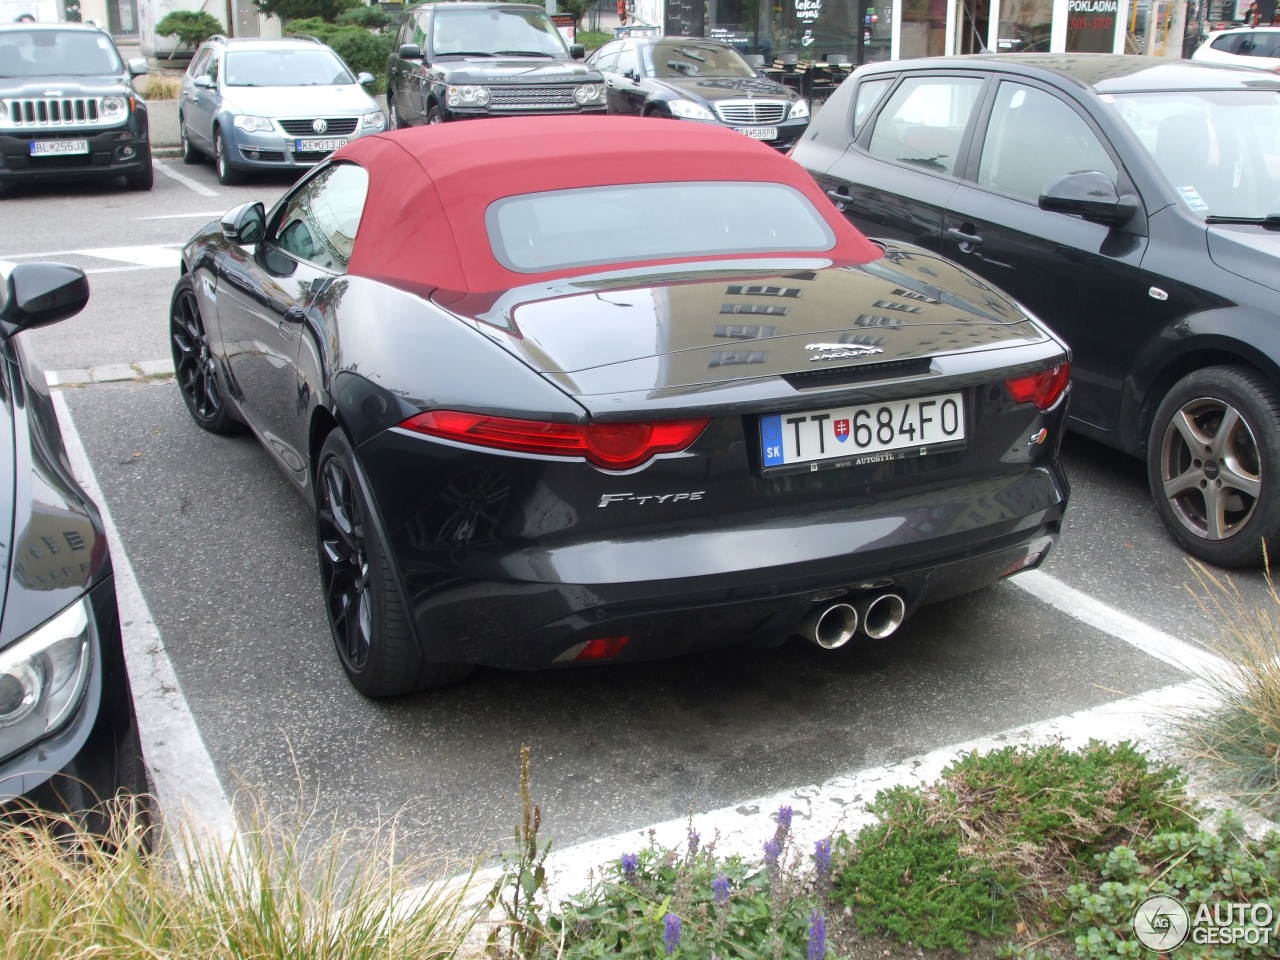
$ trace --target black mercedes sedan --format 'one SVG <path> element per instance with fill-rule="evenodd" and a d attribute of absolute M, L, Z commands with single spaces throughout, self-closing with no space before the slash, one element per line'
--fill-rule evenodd
<path fill-rule="evenodd" d="M 721 128 L 598 117 L 563 117 L 442 125 L 360 138 L 266 210 L 250 202 L 203 229 L 186 245 L 169 321 L 178 386 L 197 425 L 221 433 L 246 423 L 314 510 L 320 585 L 338 655 L 352 683 L 369 696 L 396 694 L 458 680 L 472 664 L 530 668 L 642 660 L 732 644 L 775 645 L 796 632 L 829 649 L 861 636 L 885 639 L 920 605 L 986 586 L 1042 561 L 1056 540 L 1069 490 L 1057 457 L 1069 390 L 1069 354 L 1061 342 L 984 281 L 914 245 L 870 242 L 842 220 L 801 168 L 766 146 Z"/>
<path fill-rule="evenodd" d="M 692 38 L 637 38 L 618 39 L 601 47 L 587 61 L 605 76 L 607 109 L 612 114 L 687 120 L 725 126 L 784 151 L 790 148 L 809 125 L 808 102 L 794 90 L 760 74 L 730 46 L 714 41 Z"/>
<path fill-rule="evenodd" d="M 121 793 L 144 794 L 147 783 L 124 656 L 111 562 L 99 513 L 72 476 L 44 375 L 23 342 L 22 331 L 61 320 L 80 311 L 88 299 L 88 281 L 79 269 L 61 264 L 25 263 L 12 267 L 0 288 L 0 528 L 7 532 L 0 554 L 0 583 L 4 584 L 0 622 L 0 815 L 34 807 L 81 816 L 89 828 L 101 832 L 107 827 L 99 804 Z"/>
<path fill-rule="evenodd" d="M 1280 547 L 1280 78 L 1249 69 L 1141 57 L 1026 54 L 891 62 L 862 68 L 845 82 L 792 153 L 853 225 L 873 237 L 917 244 L 963 266 L 1049 324 L 1073 350 L 1072 429 L 1146 461 L 1152 497 L 1167 529 L 1189 553 L 1218 565 L 1239 566 L 1261 562 L 1263 541 Z"/>

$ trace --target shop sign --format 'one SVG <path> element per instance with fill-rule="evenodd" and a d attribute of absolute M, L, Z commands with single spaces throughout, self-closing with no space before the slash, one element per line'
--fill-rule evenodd
<path fill-rule="evenodd" d="M 1066 49 L 1070 52 L 1113 52 L 1118 12 L 1118 0 L 1068 0 L 1068 25 Z"/>
<path fill-rule="evenodd" d="M 821 12 L 822 4 L 822 0 L 793 0 L 796 17 L 800 22 L 807 23 L 811 23 L 817 20 Z"/>

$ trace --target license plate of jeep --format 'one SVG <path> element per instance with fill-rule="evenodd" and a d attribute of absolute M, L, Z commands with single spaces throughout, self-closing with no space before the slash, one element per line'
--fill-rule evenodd
<path fill-rule="evenodd" d="M 345 146 L 348 142 L 346 138 L 307 138 L 295 140 L 294 152 L 331 152 Z"/>
<path fill-rule="evenodd" d="M 47 140 L 31 141 L 30 146 L 30 155 L 34 157 L 40 156 L 89 154 L 89 147 L 87 139 L 76 139 L 74 140 Z"/>

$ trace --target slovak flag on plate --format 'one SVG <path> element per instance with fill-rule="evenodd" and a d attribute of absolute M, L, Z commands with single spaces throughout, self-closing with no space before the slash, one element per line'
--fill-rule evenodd
<path fill-rule="evenodd" d="M 837 440 L 842 443 L 847 441 L 849 435 L 850 423 L 849 419 L 839 419 L 834 421 L 833 426 L 834 433 Z"/>

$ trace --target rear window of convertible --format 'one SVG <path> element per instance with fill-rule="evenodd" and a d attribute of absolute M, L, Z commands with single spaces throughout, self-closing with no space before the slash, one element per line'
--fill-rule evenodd
<path fill-rule="evenodd" d="M 741 253 L 827 251 L 835 245 L 835 234 L 806 196 L 791 186 L 768 182 L 681 182 L 572 189 L 511 197 L 494 202 L 486 211 L 486 228 L 496 260 L 514 272 L 536 273 L 574 267 Z"/>

